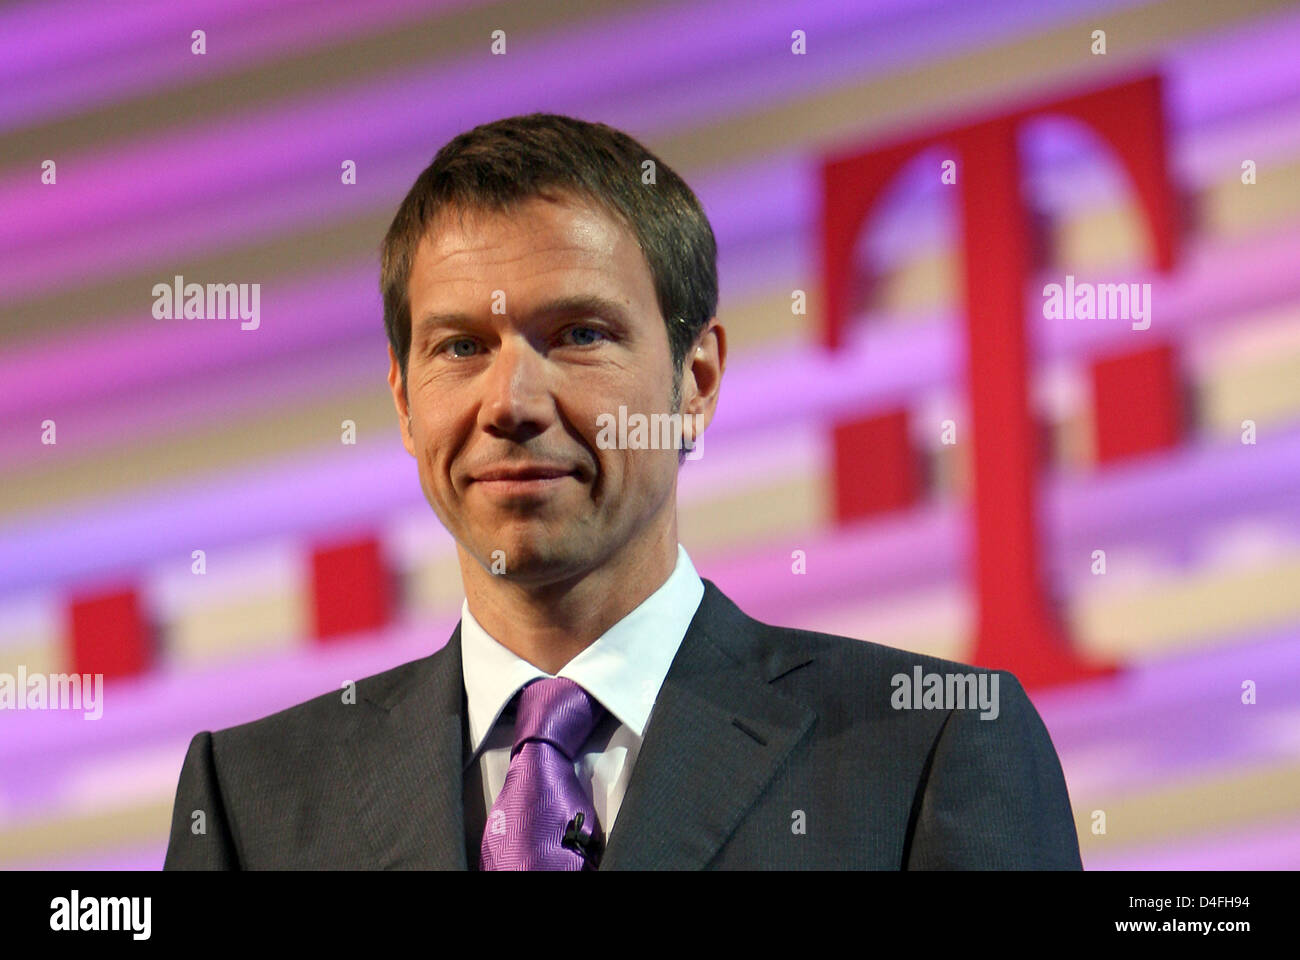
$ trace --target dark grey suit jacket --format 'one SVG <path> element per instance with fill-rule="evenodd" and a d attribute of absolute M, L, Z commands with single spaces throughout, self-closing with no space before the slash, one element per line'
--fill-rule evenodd
<path fill-rule="evenodd" d="M 973 672 L 975 668 L 859 640 L 762 624 L 746 615 L 707 578 L 704 595 L 656 700 L 600 869 L 1081 869 L 1079 847 L 1062 771 L 1048 733 L 1013 674 L 999 672 L 1000 715 L 986 721 L 976 709 L 894 709 L 891 677 L 920 665 L 924 672 Z M 181 772 L 164 869 L 467 869 L 467 853 L 462 785 L 468 753 L 459 625 L 444 648 L 431 655 L 357 682 L 355 705 L 335 691 L 252 723 L 193 737 Z M 196 809 L 204 812 L 206 833 L 192 830 Z"/>

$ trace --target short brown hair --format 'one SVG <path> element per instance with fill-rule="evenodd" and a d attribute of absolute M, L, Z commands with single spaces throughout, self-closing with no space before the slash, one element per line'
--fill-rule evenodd
<path fill-rule="evenodd" d="M 666 327 L 675 374 L 673 396 L 677 404 L 684 357 L 717 309 L 716 238 L 696 196 L 676 173 L 632 137 L 606 125 L 553 114 L 536 113 L 501 119 L 460 134 L 443 146 L 403 199 L 382 244 L 380 282 L 387 336 L 400 365 L 404 391 L 411 341 L 409 279 L 419 242 L 441 214 L 452 211 L 510 212 L 520 201 L 557 194 L 572 194 L 594 202 L 630 229 L 644 253 Z M 642 183 L 645 161 L 653 161 L 654 184 Z"/>

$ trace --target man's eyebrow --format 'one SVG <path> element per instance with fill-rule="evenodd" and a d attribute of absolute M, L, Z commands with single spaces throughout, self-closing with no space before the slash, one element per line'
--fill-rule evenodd
<path fill-rule="evenodd" d="M 628 323 L 628 311 L 622 303 L 604 296 L 591 294 L 578 294 L 551 299 L 529 312 L 528 319 L 577 314 L 590 314 L 609 315 L 617 322 Z M 439 326 L 459 327 L 470 326 L 475 323 L 475 317 L 461 312 L 423 314 L 417 321 L 417 334 Z"/>

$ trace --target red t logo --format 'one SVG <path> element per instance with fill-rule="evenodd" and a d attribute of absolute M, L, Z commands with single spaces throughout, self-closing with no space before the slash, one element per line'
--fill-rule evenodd
<path fill-rule="evenodd" d="M 1085 125 L 1111 150 L 1132 183 L 1152 238 L 1157 267 L 1169 271 L 1175 261 L 1174 199 L 1167 173 L 1160 78 L 1149 77 L 1080 96 L 1060 99 L 860 153 L 829 159 L 823 166 L 823 221 L 824 341 L 832 351 L 841 345 L 855 241 L 886 187 L 908 160 L 927 148 L 942 144 L 956 153 L 962 230 L 968 385 L 973 422 L 975 561 L 973 575 L 978 598 L 978 634 L 972 661 L 984 667 L 1012 669 L 1028 688 L 1079 679 L 1103 669 L 1084 663 L 1070 647 L 1065 626 L 1052 607 L 1040 577 L 1040 552 L 1035 509 L 1037 442 L 1028 403 L 1024 289 L 1029 279 L 1029 232 L 1022 196 L 1016 133 L 1025 120 L 1048 115 L 1069 117 Z M 855 477 L 842 474 L 837 482 L 850 486 Z M 851 461 L 839 469 L 850 474 Z"/>

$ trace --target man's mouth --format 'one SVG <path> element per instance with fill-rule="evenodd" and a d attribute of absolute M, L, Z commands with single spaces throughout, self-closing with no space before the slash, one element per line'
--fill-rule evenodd
<path fill-rule="evenodd" d="M 491 468 L 475 476 L 476 482 L 498 482 L 544 480 L 561 478 L 574 475 L 575 471 L 570 468 L 539 465 L 517 465 Z"/>
<path fill-rule="evenodd" d="M 558 489 L 570 480 L 577 480 L 577 471 L 570 468 L 542 465 L 512 465 L 489 468 L 474 477 L 474 485 L 489 493 L 512 496 L 523 495 L 542 495 Z"/>

